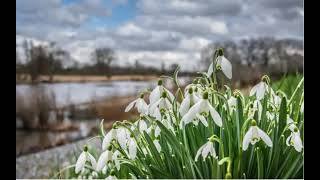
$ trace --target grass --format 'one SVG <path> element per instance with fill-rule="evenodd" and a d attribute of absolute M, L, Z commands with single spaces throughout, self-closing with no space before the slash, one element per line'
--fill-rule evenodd
<path fill-rule="evenodd" d="M 111 76 L 109 79 L 107 76 L 101 75 L 53 75 L 52 83 L 61 83 L 72 82 L 76 83 L 95 82 L 116 81 L 147 81 L 154 80 L 158 77 L 154 75 L 117 75 Z M 31 79 L 29 75 L 27 74 L 17 74 L 16 77 L 16 83 L 31 83 Z M 46 75 L 42 75 L 38 78 L 40 82 L 50 82 L 50 77 Z"/>

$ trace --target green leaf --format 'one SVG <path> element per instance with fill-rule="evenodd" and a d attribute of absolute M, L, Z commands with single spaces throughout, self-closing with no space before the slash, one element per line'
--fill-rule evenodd
<path fill-rule="evenodd" d="M 263 178 L 264 173 L 263 160 L 262 154 L 260 149 L 258 148 L 256 149 L 257 159 L 258 174 L 258 178 L 260 179 Z"/>
<path fill-rule="evenodd" d="M 144 131 L 143 134 L 144 132 L 144 136 L 148 143 L 149 147 L 150 150 L 153 158 L 155 158 L 156 161 L 160 167 L 163 167 L 161 157 L 160 159 L 160 155 L 157 150 L 153 142 L 148 134 Z"/>

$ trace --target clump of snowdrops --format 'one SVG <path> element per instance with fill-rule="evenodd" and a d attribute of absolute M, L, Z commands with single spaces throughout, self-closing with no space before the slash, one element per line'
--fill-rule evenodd
<path fill-rule="evenodd" d="M 224 57 L 222 49 L 217 49 L 214 54 L 213 60 L 207 72 L 201 74 L 182 91 L 177 80 L 178 69 L 171 78 L 175 83 L 177 90 L 174 94 L 164 87 L 162 78 L 158 81 L 157 85 L 149 95 L 149 104 L 146 103 L 145 93 L 141 93 L 139 97 L 128 105 L 125 110 L 127 112 L 135 108 L 141 114 L 135 123 L 126 120 L 115 122 L 111 130 L 106 133 L 101 125 L 101 154 L 93 155 L 86 145 L 73 167 L 75 176 L 79 178 L 105 178 L 109 179 L 126 178 L 208 178 L 303 178 L 303 163 L 304 95 L 299 92 L 303 91 L 303 77 L 290 98 L 283 91 L 271 89 L 269 76 L 263 76 L 260 82 L 251 89 L 249 97 L 245 97 L 239 90 L 232 91 L 227 85 L 220 87 L 216 73 L 221 72 L 228 78 L 232 79 L 232 64 Z"/>

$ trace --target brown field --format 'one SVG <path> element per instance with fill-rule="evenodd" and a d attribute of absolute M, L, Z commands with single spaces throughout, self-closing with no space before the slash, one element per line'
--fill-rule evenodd
<path fill-rule="evenodd" d="M 158 76 L 154 75 L 116 75 L 112 76 L 109 78 L 105 76 L 101 75 L 54 75 L 52 79 L 52 82 L 56 83 L 71 82 L 82 82 L 80 83 L 89 82 L 93 82 L 114 81 L 125 81 L 129 80 L 134 81 L 145 81 L 154 80 L 158 78 Z M 29 83 L 31 82 L 30 77 L 28 74 L 16 74 L 16 83 Z M 41 76 L 40 76 L 38 81 L 43 82 L 49 82 L 50 79 L 48 75 L 43 75 Z"/>

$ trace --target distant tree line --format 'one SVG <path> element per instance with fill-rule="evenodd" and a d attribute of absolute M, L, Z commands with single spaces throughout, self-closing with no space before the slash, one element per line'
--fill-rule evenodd
<path fill-rule="evenodd" d="M 136 60 L 134 67 L 121 67 L 115 65 L 111 66 L 112 62 L 117 59 L 116 52 L 109 47 L 99 47 L 94 50 L 91 55 L 91 64 L 81 65 L 75 61 L 72 62 L 72 65 L 65 67 L 67 66 L 62 65 L 68 61 L 72 61 L 69 53 L 66 51 L 56 47 L 54 43 L 50 43 L 48 46 L 42 45 L 35 46 L 32 42 L 24 41 L 23 45 L 23 49 L 25 57 L 23 63 L 17 51 L 16 53 L 16 73 L 18 77 L 21 74 L 26 74 L 30 75 L 32 82 L 37 82 L 40 75 L 46 75 L 50 76 L 49 81 L 53 81 L 52 80 L 53 75 L 57 74 L 66 75 L 104 75 L 108 77 L 115 75 L 130 75 L 134 74 L 145 75 L 163 75 L 163 74 L 167 75 L 172 74 L 177 67 L 177 64 L 173 64 L 167 69 L 163 63 L 161 69 L 150 67 L 145 66 L 139 63 L 139 60 Z M 191 73 L 183 72 L 179 74 L 188 75 L 193 74 Z M 17 78 L 23 78 L 22 76 Z"/>

